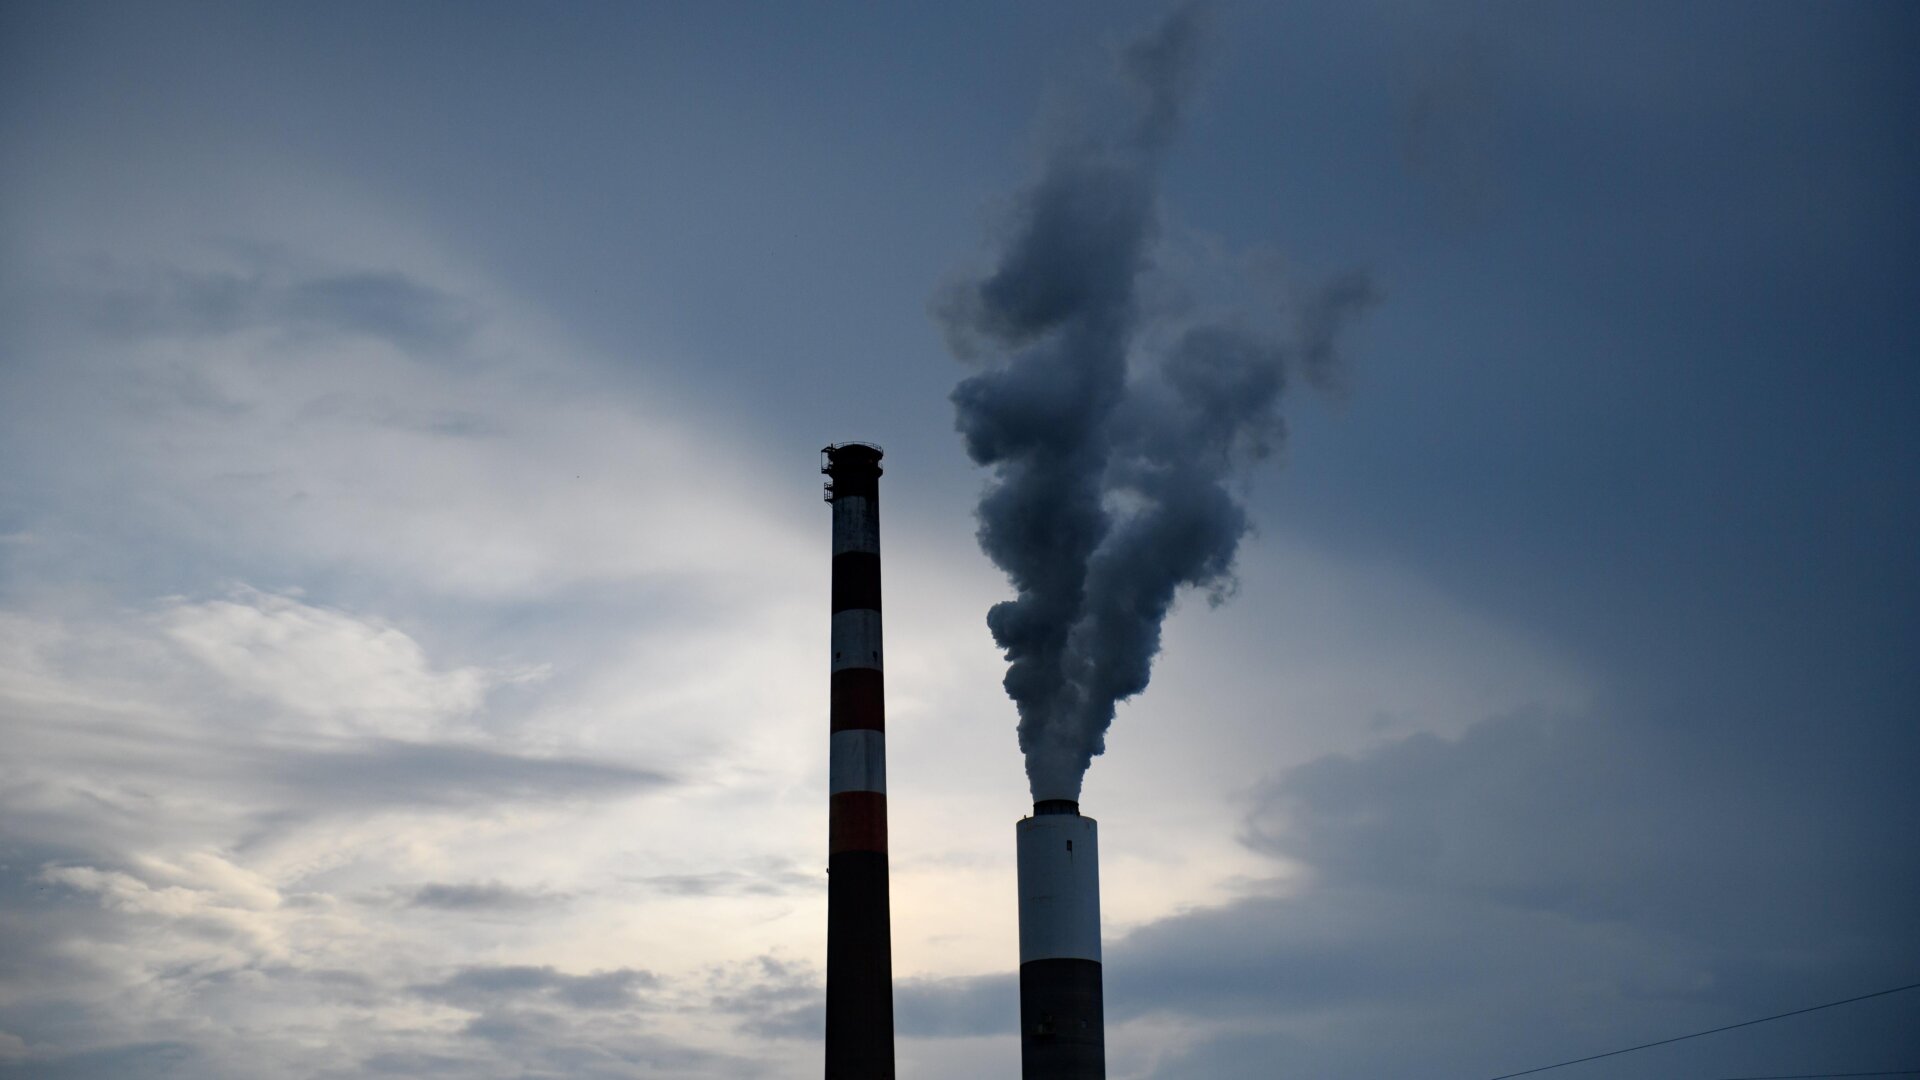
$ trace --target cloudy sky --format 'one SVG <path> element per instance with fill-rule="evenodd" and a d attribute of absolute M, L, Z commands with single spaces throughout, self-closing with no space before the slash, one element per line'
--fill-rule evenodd
<path fill-rule="evenodd" d="M 1162 4 L 93 4 L 22 1 L 0 12 L 0 1077 L 817 1077 L 825 920 L 828 541 L 816 450 L 853 437 L 883 443 L 895 965 L 902 1075 L 957 1080 L 1015 1072 L 1013 827 L 1029 798 L 986 610 L 1010 591 L 973 536 L 984 475 L 964 453 L 948 394 L 980 364 L 950 354 L 940 299 L 992 269 L 1049 157 L 1116 107 L 1115 57 L 1166 13 Z M 1189 104 L 1162 157 L 1139 314 L 1147 339 L 1199 314 L 1297 333 L 1316 290 L 1363 273 L 1380 299 L 1340 337 L 1337 379 L 1292 379 L 1279 452 L 1234 480 L 1251 520 L 1229 602 L 1182 596 L 1147 693 L 1123 705 L 1082 800 L 1101 824 L 1111 1076 L 1477 1079 L 1920 980 L 1920 435 L 1920 14 L 1896 4 L 1223 4 L 1210 11 Z M 1920 993 L 1909 992 L 1548 1075 L 1697 1078 L 1920 1068 Z"/>

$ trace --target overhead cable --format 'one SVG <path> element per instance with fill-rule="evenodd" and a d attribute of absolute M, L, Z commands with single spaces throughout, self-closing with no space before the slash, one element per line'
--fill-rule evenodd
<path fill-rule="evenodd" d="M 1567 1066 L 1601 1059 L 1790 1017 L 1920 988 L 1920 983 L 1913 983 L 1844 999 L 1811 1006 L 1768 1016 L 1628 1047 L 1492 1077 L 1490 1080 L 1509 1080 Z M 1906 1075 L 1899 1072 L 1881 1075 Z"/>

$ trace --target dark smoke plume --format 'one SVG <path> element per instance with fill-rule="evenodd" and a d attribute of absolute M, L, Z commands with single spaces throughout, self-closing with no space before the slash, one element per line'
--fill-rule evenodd
<path fill-rule="evenodd" d="M 946 292 L 937 306 L 957 356 L 994 361 L 955 387 L 956 422 L 970 457 L 995 475 L 977 510 L 981 548 L 1008 576 L 1018 596 L 991 608 L 987 625 L 1010 663 L 1004 684 L 1020 715 L 1019 736 L 1035 798 L 1077 798 L 1089 759 L 1100 752 L 1117 703 L 1146 688 L 1163 621 L 1182 585 L 1204 589 L 1216 603 L 1232 590 L 1235 550 L 1250 523 L 1233 490 L 1244 466 L 1272 455 L 1285 434 L 1277 410 L 1290 368 L 1319 389 L 1338 384 L 1334 343 L 1341 326 L 1376 301 L 1364 275 L 1341 277 L 1295 308 L 1291 338 L 1259 333 L 1240 321 L 1179 327 L 1148 325 L 1138 297 L 1157 233 L 1157 167 L 1180 125 L 1194 77 L 1203 20 L 1200 8 L 1188 5 L 1122 52 L 1126 119 L 1115 132 L 1077 132 L 1053 146 L 1037 179 L 1015 203 L 1014 229 L 992 272 Z"/>

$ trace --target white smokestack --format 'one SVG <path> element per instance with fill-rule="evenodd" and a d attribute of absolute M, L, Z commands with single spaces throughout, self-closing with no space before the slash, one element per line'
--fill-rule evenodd
<path fill-rule="evenodd" d="M 1104 1029 L 1101 957 L 1097 821 L 1079 814 L 1076 802 L 1049 799 L 1035 804 L 1035 814 L 1017 824 L 1017 849 L 1023 1080 L 1104 1080 Z"/>

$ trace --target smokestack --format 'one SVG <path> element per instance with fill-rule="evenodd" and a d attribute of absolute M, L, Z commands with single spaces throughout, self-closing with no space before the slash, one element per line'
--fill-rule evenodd
<path fill-rule="evenodd" d="M 895 1076 L 891 982 L 889 887 L 886 815 L 879 529 L 877 487 L 883 450 L 871 444 L 852 442 L 824 447 L 822 470 L 829 478 L 824 495 L 832 507 L 831 728 L 828 922 L 825 1069 L 827 1080 L 891 1080 Z"/>
<path fill-rule="evenodd" d="M 1034 805 L 1034 814 L 1017 824 L 1022 1080 L 1104 1080 L 1104 1031 L 1096 820 L 1079 815 L 1077 801 L 1045 798 Z"/>

